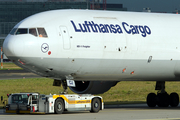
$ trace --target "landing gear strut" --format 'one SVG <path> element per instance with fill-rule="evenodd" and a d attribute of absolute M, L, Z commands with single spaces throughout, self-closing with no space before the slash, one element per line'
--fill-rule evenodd
<path fill-rule="evenodd" d="M 61 93 L 65 94 L 68 94 L 67 83 L 67 81 L 65 80 L 60 81 L 62 82 L 62 84 L 64 91 Z"/>
<path fill-rule="evenodd" d="M 62 94 L 67 94 L 68 92 L 66 79 L 62 80 L 58 80 L 54 79 L 53 86 L 61 86 L 62 84 L 64 91 L 60 93 Z"/>
<path fill-rule="evenodd" d="M 160 90 L 157 92 L 157 96 L 155 93 L 149 93 L 147 97 L 147 105 L 150 107 L 155 107 L 157 105 L 159 107 L 168 107 L 170 105 L 172 107 L 177 107 L 179 103 L 179 96 L 178 94 L 174 92 L 169 95 L 165 90 L 165 81 L 158 81 L 156 82 L 156 86 L 155 90 Z"/>

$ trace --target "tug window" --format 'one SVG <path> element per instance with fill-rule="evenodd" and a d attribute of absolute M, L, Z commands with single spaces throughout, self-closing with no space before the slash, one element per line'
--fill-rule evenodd
<path fill-rule="evenodd" d="M 11 103 L 27 103 L 28 102 L 28 98 L 27 94 L 21 94 L 23 95 L 19 94 L 14 94 L 13 96 L 12 94 L 12 99 Z"/>
<path fill-rule="evenodd" d="M 17 29 L 18 28 L 13 28 L 10 33 L 12 35 L 14 35 Z"/>
<path fill-rule="evenodd" d="M 23 34 L 27 34 L 28 33 L 28 29 L 26 28 L 19 28 L 16 33 L 16 35 Z"/>
<path fill-rule="evenodd" d="M 37 37 L 38 36 L 37 33 L 36 28 L 30 28 L 29 30 L 29 34 L 33 35 Z"/>
<path fill-rule="evenodd" d="M 48 37 L 44 28 L 37 28 L 39 35 L 39 37 Z"/>

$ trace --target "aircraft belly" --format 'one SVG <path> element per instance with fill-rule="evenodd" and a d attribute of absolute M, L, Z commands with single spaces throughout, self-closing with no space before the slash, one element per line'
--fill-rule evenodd
<path fill-rule="evenodd" d="M 40 74 L 40 72 L 42 76 L 46 76 L 54 78 L 62 78 L 66 76 L 64 75 L 72 75 L 74 78 L 74 80 L 93 80 L 122 81 L 127 80 L 132 81 L 132 80 L 136 81 L 147 80 L 155 81 L 160 80 L 178 80 L 178 72 L 176 75 L 177 69 L 175 72 L 174 66 L 175 66 L 177 62 L 176 60 L 172 61 L 166 60 L 154 60 L 148 64 L 147 60 L 117 59 L 87 59 L 79 58 L 75 59 L 67 58 L 42 58 L 44 59 L 33 57 L 35 58 L 21 58 L 21 60 L 25 63 L 23 64 L 18 61 L 14 63 L 26 69 L 31 69 L 33 66 L 35 74 Z M 36 61 L 32 63 L 31 63 L 27 61 Z"/>
<path fill-rule="evenodd" d="M 115 80 L 119 81 L 126 80 L 153 80 L 155 81 L 159 79 L 164 80 L 170 80 L 175 79 L 174 70 L 174 68 L 176 61 L 172 62 L 160 60 L 154 61 L 148 64 L 146 60 L 115 60 L 107 59 L 105 60 L 86 60 L 82 66 L 81 69 L 76 72 L 75 70 L 75 76 L 74 76 L 76 80 L 81 80 L 85 79 L 94 80 Z"/>

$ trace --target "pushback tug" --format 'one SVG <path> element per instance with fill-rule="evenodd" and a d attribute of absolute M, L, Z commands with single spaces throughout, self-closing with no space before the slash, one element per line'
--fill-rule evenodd
<path fill-rule="evenodd" d="M 6 113 L 30 113 L 34 114 L 38 113 L 42 114 L 49 113 L 54 113 L 61 114 L 65 111 L 83 111 L 83 110 L 92 112 L 96 113 L 104 109 L 104 105 L 102 97 L 88 94 L 77 95 L 75 94 L 69 94 L 49 95 L 45 95 L 37 93 L 14 93 L 9 95 L 8 96 L 8 103 L 6 106 Z"/>

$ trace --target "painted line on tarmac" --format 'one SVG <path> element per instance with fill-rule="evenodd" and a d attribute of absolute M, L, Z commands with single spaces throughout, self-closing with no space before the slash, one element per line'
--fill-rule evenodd
<path fill-rule="evenodd" d="M 163 119 L 141 119 L 144 120 L 180 120 L 180 118 L 165 118 Z"/>

